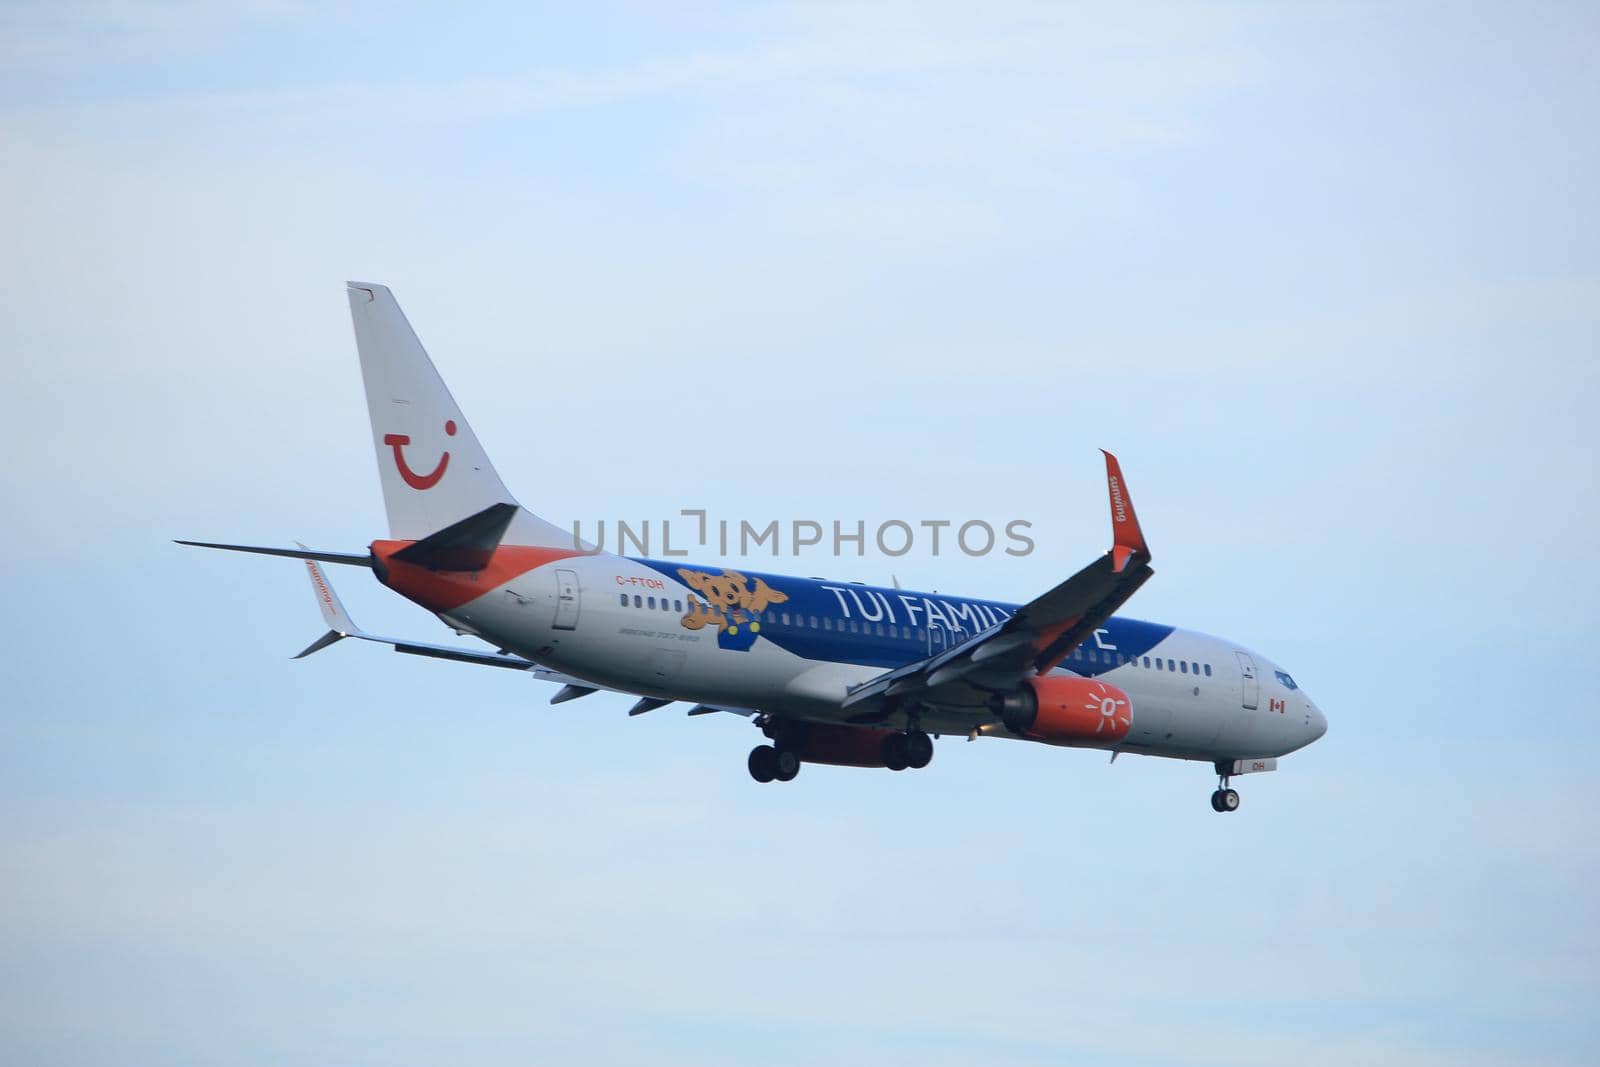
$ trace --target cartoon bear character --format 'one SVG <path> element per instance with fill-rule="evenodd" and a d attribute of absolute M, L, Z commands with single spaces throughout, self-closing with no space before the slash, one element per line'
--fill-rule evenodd
<path fill-rule="evenodd" d="M 738 571 L 725 570 L 719 574 L 678 567 L 678 574 L 690 588 L 705 598 L 703 603 L 689 597 L 689 611 L 679 620 L 685 628 L 696 630 L 709 626 L 717 627 L 720 645 L 726 645 L 724 637 L 737 637 L 743 631 L 749 638 L 734 643 L 747 648 L 761 626 L 753 617 L 774 604 L 786 602 L 789 595 L 772 588 L 761 578 L 750 579 Z"/>

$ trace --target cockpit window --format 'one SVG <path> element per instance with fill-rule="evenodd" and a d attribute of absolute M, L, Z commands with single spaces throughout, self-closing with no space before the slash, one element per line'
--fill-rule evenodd
<path fill-rule="evenodd" d="M 1286 688 L 1292 691 L 1298 688 L 1297 684 L 1291 676 L 1285 672 L 1281 671 L 1275 671 L 1275 675 L 1278 681 Z"/>

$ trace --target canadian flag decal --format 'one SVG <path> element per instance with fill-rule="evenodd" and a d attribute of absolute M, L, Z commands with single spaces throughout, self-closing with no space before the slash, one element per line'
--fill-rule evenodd
<path fill-rule="evenodd" d="M 1286 702 L 1281 699 L 1273 698 L 1269 700 L 1269 710 L 1273 712 L 1284 713 L 1286 709 Z"/>

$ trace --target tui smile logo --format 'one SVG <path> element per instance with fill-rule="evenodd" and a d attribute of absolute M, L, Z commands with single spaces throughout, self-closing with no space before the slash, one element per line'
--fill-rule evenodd
<path fill-rule="evenodd" d="M 412 441 L 409 435 L 393 433 L 384 435 L 383 442 L 391 447 L 396 468 L 407 485 L 414 489 L 421 491 L 430 489 L 443 478 L 451 456 L 448 450 L 444 451 L 434 469 L 426 474 L 419 474 L 412 470 L 404 454 L 404 448 Z M 446 436 L 454 436 L 457 431 L 457 424 L 452 420 L 448 420 L 444 425 Z"/>

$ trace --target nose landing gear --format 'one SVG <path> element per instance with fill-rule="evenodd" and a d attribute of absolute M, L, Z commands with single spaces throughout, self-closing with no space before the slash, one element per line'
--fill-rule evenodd
<path fill-rule="evenodd" d="M 1221 813 L 1227 813 L 1235 811 L 1239 808 L 1240 802 L 1239 794 L 1229 786 L 1230 775 L 1219 772 L 1219 788 L 1211 795 L 1211 805 L 1214 811 Z"/>
<path fill-rule="evenodd" d="M 1217 789 L 1211 796 L 1211 805 L 1214 811 L 1221 813 L 1231 812 L 1238 809 L 1240 802 L 1239 794 L 1234 789 Z"/>

